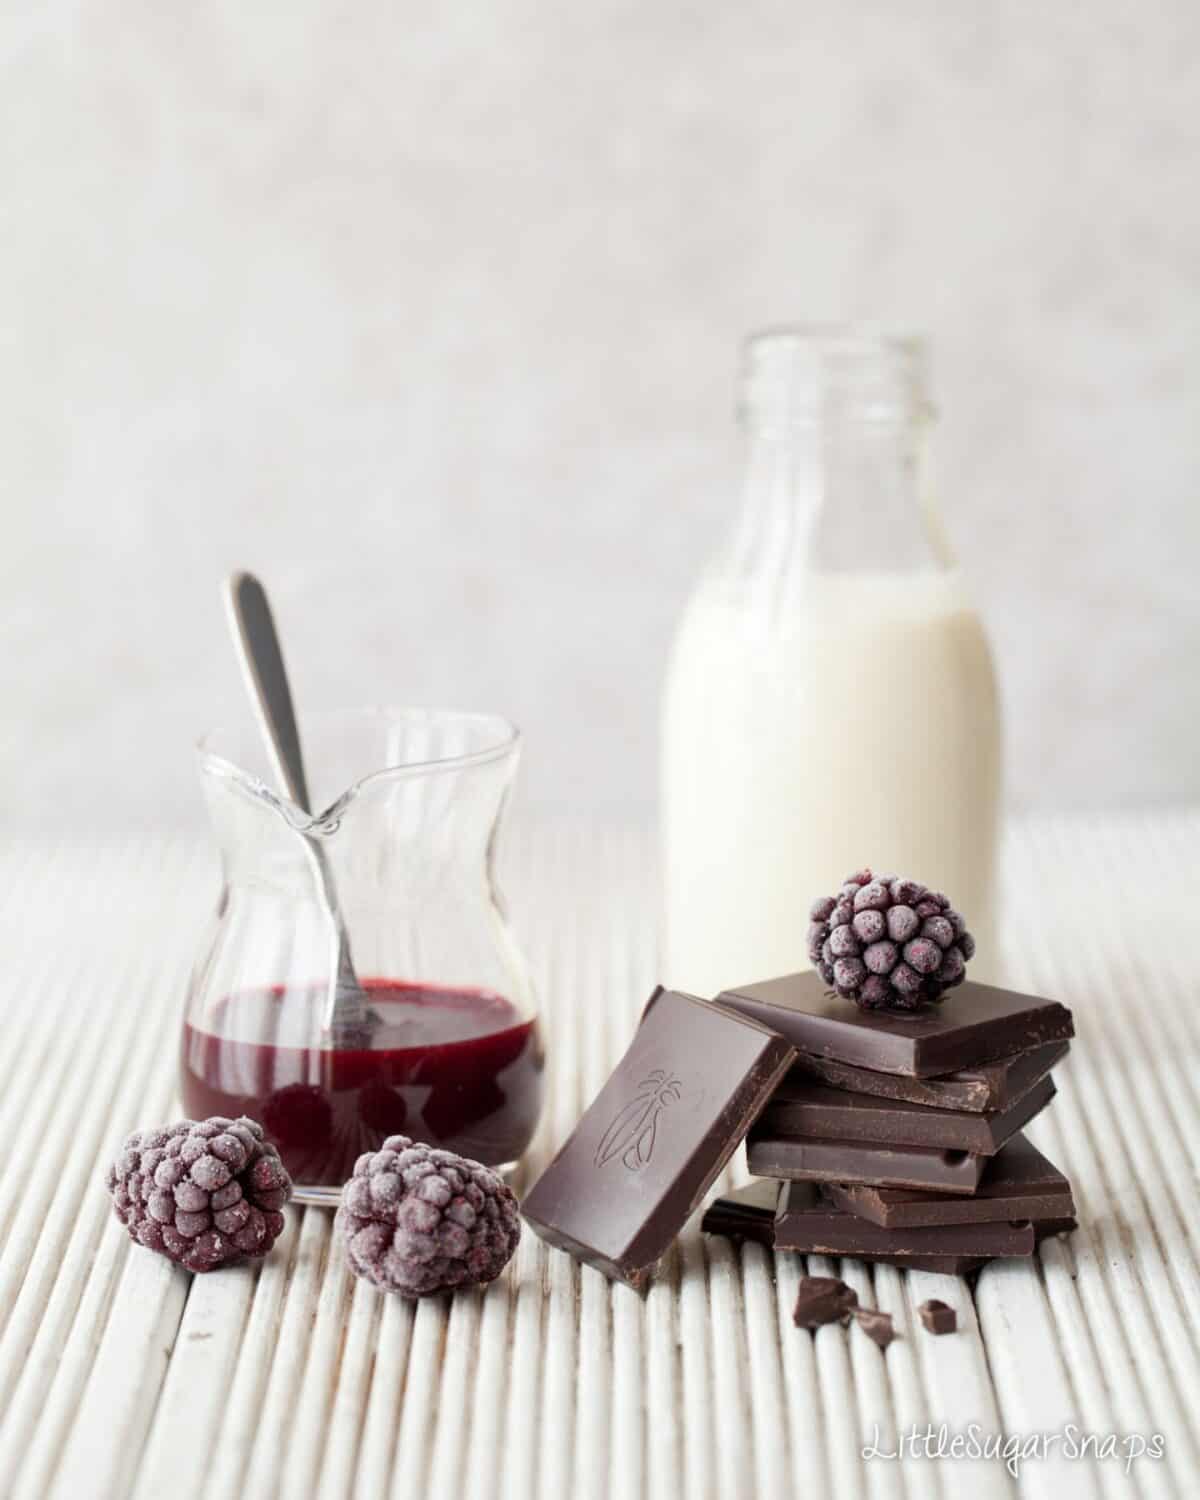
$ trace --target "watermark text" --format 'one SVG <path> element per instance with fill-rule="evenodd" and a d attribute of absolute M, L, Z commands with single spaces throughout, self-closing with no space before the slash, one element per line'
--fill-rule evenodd
<path fill-rule="evenodd" d="M 1058 1455 L 1070 1461 L 1092 1459 L 1121 1462 L 1127 1475 L 1139 1459 L 1161 1460 L 1165 1454 L 1165 1439 L 1162 1433 L 1091 1433 L 1069 1423 L 1061 1431 L 1019 1434 L 988 1431 L 974 1422 L 961 1431 L 952 1431 L 947 1424 L 916 1424 L 890 1437 L 885 1437 L 876 1423 L 871 1440 L 862 1446 L 861 1455 L 865 1460 L 900 1460 L 910 1458 L 961 1460 L 986 1460 L 1002 1462 L 1014 1479 L 1019 1479 L 1021 1464 Z"/>

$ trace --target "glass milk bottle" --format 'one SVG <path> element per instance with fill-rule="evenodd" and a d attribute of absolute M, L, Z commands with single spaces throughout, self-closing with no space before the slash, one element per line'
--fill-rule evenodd
<path fill-rule="evenodd" d="M 921 454 L 930 411 L 921 343 L 853 327 L 774 329 L 749 340 L 746 349 L 741 410 L 749 449 L 740 512 L 730 539 L 694 591 L 676 635 L 666 681 L 662 738 L 663 859 L 665 886 L 665 983 L 709 997 L 724 988 L 805 968 L 809 904 L 863 865 L 917 879 L 947 893 L 967 920 L 980 946 L 972 977 L 982 977 L 990 965 L 1001 754 L 996 690 L 988 644 L 922 486 Z"/>

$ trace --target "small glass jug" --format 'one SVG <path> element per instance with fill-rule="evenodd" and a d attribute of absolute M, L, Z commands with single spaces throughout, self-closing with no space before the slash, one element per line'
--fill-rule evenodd
<path fill-rule="evenodd" d="M 222 886 L 217 910 L 189 988 L 181 1052 L 182 1099 L 191 1118 L 247 1115 L 259 1121 L 280 1151 L 302 1201 L 335 1203 L 359 1155 L 399 1132 L 500 1168 L 515 1164 L 533 1137 L 542 1103 L 544 1053 L 527 971 L 507 925 L 493 870 L 498 836 L 519 755 L 519 732 L 497 717 L 433 711 L 373 710 L 300 718 L 310 782 L 316 790 L 346 788 L 313 817 L 269 787 L 264 754 L 252 731 L 216 731 L 200 743 L 201 775 L 222 855 Z M 355 970 L 369 1001 L 369 1025 L 348 1035 L 331 1027 L 338 949 L 329 892 L 334 892 Z"/>

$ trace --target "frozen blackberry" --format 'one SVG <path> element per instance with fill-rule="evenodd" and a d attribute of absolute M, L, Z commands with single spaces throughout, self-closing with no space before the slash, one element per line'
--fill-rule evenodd
<path fill-rule="evenodd" d="M 837 895 L 818 899 L 812 904 L 808 936 L 810 959 L 826 983 L 864 1009 L 915 1010 L 925 1004 L 941 1002 L 946 990 L 962 982 L 975 945 L 961 915 L 951 907 L 948 898 L 916 881 L 872 873 L 868 867 L 849 876 Z"/>
<path fill-rule="evenodd" d="M 359 1157 L 334 1221 L 352 1270 L 379 1288 L 413 1298 L 494 1280 L 508 1263 L 520 1238 L 520 1220 L 516 1198 L 495 1172 L 479 1163 L 396 1134 L 387 1138 L 380 1150 Z"/>
<path fill-rule="evenodd" d="M 202 1122 L 186 1121 L 130 1134 L 105 1180 L 118 1217 L 136 1243 L 162 1254 L 194 1272 L 208 1272 L 245 1258 L 266 1255 L 285 1226 L 282 1208 L 292 1194 L 291 1180 L 274 1146 L 265 1140 L 262 1126 L 247 1118 L 214 1117 Z"/>

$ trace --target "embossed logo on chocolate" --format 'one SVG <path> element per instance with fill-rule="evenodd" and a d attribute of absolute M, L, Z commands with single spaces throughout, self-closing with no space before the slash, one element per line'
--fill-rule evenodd
<path fill-rule="evenodd" d="M 593 1163 L 598 1169 L 617 1157 L 630 1172 L 639 1171 L 650 1163 L 656 1142 L 660 1117 L 665 1109 L 682 1097 L 682 1081 L 661 1069 L 653 1069 L 639 1082 L 637 1094 L 617 1114 L 604 1133 L 596 1149 Z"/>

